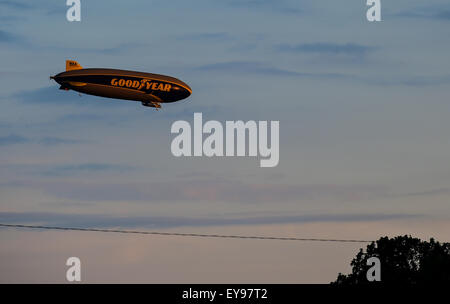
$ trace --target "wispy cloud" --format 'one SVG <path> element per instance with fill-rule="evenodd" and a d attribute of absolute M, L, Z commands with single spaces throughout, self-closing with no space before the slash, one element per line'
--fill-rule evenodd
<path fill-rule="evenodd" d="M 23 137 L 19 135 L 13 134 L 11 134 L 7 136 L 0 136 L 0 146 L 7 146 L 11 145 L 18 144 L 26 143 L 30 141 L 28 138 Z"/>
<path fill-rule="evenodd" d="M 14 36 L 2 30 L 0 30 L 0 42 L 9 42 L 14 41 Z"/>
<path fill-rule="evenodd" d="M 450 188 L 440 188 L 436 189 L 426 190 L 424 191 L 412 192 L 404 194 L 402 195 L 407 196 L 429 196 L 442 195 L 446 195 L 450 194 Z"/>
<path fill-rule="evenodd" d="M 194 70 L 201 71 L 216 72 L 236 74 L 256 74 L 270 76 L 296 77 L 319 78 L 328 78 L 332 79 L 345 78 L 353 78 L 353 76 L 344 74 L 336 73 L 316 73 L 298 72 L 290 70 L 274 67 L 260 62 L 246 61 L 235 61 L 231 62 L 214 63 L 205 65 L 194 68 Z"/>
<path fill-rule="evenodd" d="M 72 48 L 70 49 L 72 52 L 75 51 L 89 53 L 97 53 L 110 55 L 125 54 L 129 53 L 132 49 L 133 50 L 140 48 L 146 48 L 150 47 L 150 45 L 146 43 L 130 42 L 126 42 L 128 43 L 122 43 L 114 46 L 103 48 L 82 48 L 76 49 Z"/>
<path fill-rule="evenodd" d="M 247 75 L 251 74 L 272 77 L 293 77 L 315 79 L 342 80 L 350 80 L 350 81 L 379 86 L 428 86 L 441 85 L 450 83 L 450 75 L 432 75 L 428 76 L 422 75 L 415 76 L 405 75 L 400 75 L 393 77 L 381 76 L 368 76 L 365 74 L 348 74 L 328 72 L 301 72 L 275 67 L 264 63 L 252 61 L 234 61 L 232 62 L 225 62 L 208 64 L 193 68 L 194 71 L 207 72 L 215 72 L 223 74 L 225 73 L 235 75 Z M 339 53 L 340 51 L 327 50 L 327 52 L 332 52 Z M 357 55 L 361 61 L 366 57 Z M 352 51 L 357 54 L 361 54 L 356 49 Z M 345 62 L 349 59 L 355 58 L 348 56 Z M 362 62 L 353 60 L 352 62 Z M 366 51 L 359 51 L 363 53 Z"/>
<path fill-rule="evenodd" d="M 423 76 L 425 75 L 419 76 L 407 76 L 394 78 L 390 78 L 386 77 L 373 79 L 366 78 L 366 82 L 376 85 L 387 86 L 403 86 L 420 87 L 441 85 L 445 85 L 450 83 L 450 74 L 446 75 L 437 75 Z"/>
<path fill-rule="evenodd" d="M 57 123 L 64 122 L 77 122 L 94 121 L 99 120 L 104 118 L 104 116 L 98 114 L 86 113 L 80 113 L 78 114 L 67 114 L 62 116 L 57 119 Z"/>
<path fill-rule="evenodd" d="M 15 1 L 7 0 L 0 0 L 0 7 L 11 9 L 19 11 L 42 10 L 45 14 L 49 15 L 57 13 L 62 14 L 67 10 L 66 2 L 64 1 L 54 2 L 56 1 L 39 1 L 37 6 L 36 3 L 31 4 L 30 5 L 31 1 L 25 1 L 13 0 Z"/>
<path fill-rule="evenodd" d="M 209 42 L 207 43 L 216 42 L 220 42 L 233 40 L 233 37 L 229 34 L 225 32 L 212 32 L 208 33 L 199 33 L 185 34 L 178 36 L 177 37 L 178 40 L 189 40 L 199 42 Z"/>
<path fill-rule="evenodd" d="M 0 122 L 0 129 L 9 129 L 13 126 L 12 125 L 11 123 Z"/>
<path fill-rule="evenodd" d="M 284 0 L 279 0 L 275 1 L 269 0 L 229 0 L 225 2 L 228 6 L 238 8 L 242 8 L 246 9 L 267 11 L 280 13 L 285 14 L 291 14 L 296 15 L 304 13 L 304 9 L 299 7 L 298 4 L 300 3 L 299 1 L 291 2 Z"/>
<path fill-rule="evenodd" d="M 69 139 L 57 137 L 44 137 L 38 141 L 39 143 L 44 145 L 51 146 L 67 144 L 73 144 L 84 143 L 87 141 Z"/>
<path fill-rule="evenodd" d="M 20 44 L 24 43 L 24 39 L 20 36 L 12 33 L 1 30 L 0 31 L 0 43 L 7 44 Z"/>
<path fill-rule="evenodd" d="M 33 6 L 28 3 L 22 2 L 15 0 L 16 1 L 4 0 L 0 0 L 0 7 L 4 7 L 21 10 L 26 10 L 34 8 L 34 6 Z"/>
<path fill-rule="evenodd" d="M 446 6 L 446 7 L 440 6 L 442 7 L 436 6 L 428 6 L 426 7 L 418 7 L 411 9 L 407 10 L 394 14 L 395 17 L 416 18 L 420 18 L 433 20 L 440 21 L 450 21 L 450 7 Z"/>
<path fill-rule="evenodd" d="M 85 201 L 143 201 L 147 202 L 178 201 L 211 201 L 220 202 L 253 203 L 287 201 L 318 200 L 355 201 L 380 197 L 385 197 L 389 192 L 387 187 L 375 185 L 328 185 L 324 184 L 306 185 L 284 184 L 272 184 L 268 183 L 254 184 L 230 180 L 217 180 L 213 179 L 201 180 L 194 180 L 190 179 L 166 182 L 132 183 L 77 182 L 49 181 L 25 181 L 15 184 L 27 188 L 34 188 L 42 190 L 55 197 Z"/>
<path fill-rule="evenodd" d="M 278 50 L 286 52 L 305 53 L 318 54 L 337 55 L 360 56 L 365 56 L 376 49 L 375 47 L 362 45 L 361 44 L 351 43 L 340 44 L 336 43 L 324 43 L 312 43 L 293 45 L 286 45 L 286 44 L 278 46 Z"/>
<path fill-rule="evenodd" d="M 435 18 L 445 20 L 449 20 L 450 22 L 450 10 L 445 10 L 447 11 L 443 11 L 437 12 L 434 16 Z"/>
<path fill-rule="evenodd" d="M 51 146 L 67 144 L 77 144 L 86 142 L 87 141 L 79 140 L 69 139 L 58 137 L 45 137 L 38 139 L 34 139 L 15 134 L 11 134 L 6 136 L 0 136 L 0 146 L 6 146 L 18 144 L 31 143 L 35 143 L 48 146 Z"/>
<path fill-rule="evenodd" d="M 114 45 L 105 47 L 67 47 L 58 45 L 49 47 L 48 46 L 42 47 L 36 47 L 41 48 L 45 50 L 48 49 L 54 51 L 77 53 L 97 54 L 112 55 L 127 54 L 131 51 L 140 48 L 148 48 L 151 46 L 147 43 L 129 42 L 126 42 Z"/>
<path fill-rule="evenodd" d="M 111 228 L 115 227 L 128 228 L 138 228 L 159 229 L 181 227 L 222 226 L 237 225 L 257 225 L 278 224 L 299 223 L 322 222 L 357 222 L 384 221 L 396 219 L 408 219 L 421 217 L 421 215 L 411 214 L 335 214 L 301 215 L 275 216 L 249 217 L 199 217 L 195 218 L 183 217 L 163 217 L 141 216 L 128 216 L 116 217 L 118 216 L 75 214 L 53 213 L 23 212 L 0 212 L 0 219 L 1 223 L 31 224 L 52 225 L 65 227 L 94 228 Z"/>
<path fill-rule="evenodd" d="M 120 106 L 124 104 L 113 99 L 105 99 L 103 98 L 100 102 L 99 98 L 98 98 L 84 94 L 80 95 L 74 91 L 69 91 L 59 90 L 59 85 L 55 83 L 55 85 L 51 87 L 47 87 L 31 90 L 26 90 L 15 93 L 11 97 L 25 103 L 32 104 L 47 104 L 51 105 L 53 104 L 81 106 L 92 106 L 103 107 Z"/>
<path fill-rule="evenodd" d="M 83 173 L 114 172 L 120 172 L 132 170 L 133 168 L 129 166 L 123 165 L 112 164 L 104 163 L 83 163 L 85 164 L 67 165 L 53 166 L 51 169 L 44 171 L 43 175 L 54 176 L 65 176 L 75 174 Z"/>

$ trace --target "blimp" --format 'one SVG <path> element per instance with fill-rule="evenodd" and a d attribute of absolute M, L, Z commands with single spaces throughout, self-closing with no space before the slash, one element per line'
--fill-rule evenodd
<path fill-rule="evenodd" d="M 104 68 L 83 68 L 77 61 L 71 60 L 66 60 L 66 71 L 50 77 L 59 84 L 61 90 L 73 90 L 78 92 L 102 97 L 137 101 L 141 102 L 143 106 L 159 109 L 162 103 L 170 103 L 185 99 L 192 94 L 191 88 L 184 82 L 174 77 L 157 74 L 124 70 Z"/>

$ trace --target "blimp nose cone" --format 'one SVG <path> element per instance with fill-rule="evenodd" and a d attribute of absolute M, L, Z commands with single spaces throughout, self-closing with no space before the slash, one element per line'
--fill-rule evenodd
<path fill-rule="evenodd" d="M 179 85 L 174 86 L 172 90 L 173 94 L 174 101 L 185 99 L 191 95 L 192 91 L 188 85 L 183 84 L 183 86 Z"/>
<path fill-rule="evenodd" d="M 181 87 L 182 99 L 183 97 L 183 99 L 188 97 L 192 94 L 192 90 L 187 84 L 183 84 L 185 85 Z"/>
<path fill-rule="evenodd" d="M 184 95 L 183 99 L 184 98 L 186 98 L 190 96 L 192 91 L 185 89 L 183 93 Z"/>

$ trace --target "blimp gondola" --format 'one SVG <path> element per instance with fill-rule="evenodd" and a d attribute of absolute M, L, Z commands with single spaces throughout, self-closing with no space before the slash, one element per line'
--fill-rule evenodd
<path fill-rule="evenodd" d="M 81 93 L 110 98 L 138 101 L 144 106 L 153 107 L 157 109 L 161 108 L 161 104 L 175 102 L 189 97 L 192 93 L 191 88 L 184 82 L 174 77 L 156 74 L 124 70 L 104 68 L 83 68 L 77 61 L 71 60 L 66 60 L 66 71 L 50 77 L 56 81 L 60 86 L 60 90 L 73 90 Z"/>

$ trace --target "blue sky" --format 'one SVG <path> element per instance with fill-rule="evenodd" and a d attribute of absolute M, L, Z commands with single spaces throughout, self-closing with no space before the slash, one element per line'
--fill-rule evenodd
<path fill-rule="evenodd" d="M 450 72 L 449 49 L 450 5 L 445 1 L 382 1 L 382 23 L 367 23 L 365 1 L 274 1 L 82 1 L 82 22 L 68 23 L 65 18 L 65 1 L 0 1 L 1 110 L 0 115 L 0 223 L 68 224 L 85 227 L 164 229 L 195 232 L 224 231 L 253 234 L 263 232 L 271 234 L 375 239 L 380 236 L 404 233 L 448 241 L 450 184 L 449 102 Z M 280 164 L 274 168 L 260 168 L 256 158 L 174 158 L 170 151 L 170 126 L 177 119 L 192 121 L 194 112 L 203 112 L 203 120 L 280 120 Z M 64 70 L 66 59 L 78 60 L 83 67 L 108 67 L 173 75 L 189 84 L 194 92 L 187 100 L 164 106 L 161 112 L 145 108 L 138 103 L 106 99 L 62 91 L 48 77 Z M 267 273 L 267 282 L 328 282 L 345 269 L 356 249 L 352 247 L 344 253 L 332 246 L 329 271 L 321 274 L 312 269 L 295 275 L 278 263 L 286 275 L 270 276 L 271 270 L 261 264 L 242 278 L 246 283 Z M 35 274 L 13 267 L 24 262 L 10 250 L 2 250 L 0 267 L 12 274 L 0 281 L 32 281 Z M 222 271 L 231 265 L 231 260 L 213 272 L 195 276 L 186 269 L 182 273 L 201 282 L 234 280 L 233 274 Z M 10 230 L 1 230 L 2 240 L 29 239 L 25 234 Z M 166 261 L 167 282 L 177 282 L 180 274 Z M 111 239 L 96 250 L 107 255 L 119 245 Z M 156 280 L 131 271 L 120 280 Z M 194 242 L 201 252 L 213 252 L 209 244 Z M 116 270 L 130 269 L 140 259 L 122 263 Z M 247 254 L 250 261 L 259 245 L 249 245 Z M 46 242 L 45 233 L 36 233 L 35 243 Z M 83 247 L 86 236 L 76 234 L 76 243 Z M 64 280 L 56 276 L 49 270 L 47 281 Z M 84 252 L 85 258 L 97 261 L 94 252 Z M 319 265 L 323 261 L 312 258 L 309 263 Z M 199 252 L 188 252 L 194 262 Z M 41 252 L 40 261 L 53 254 Z M 109 275 L 95 279 L 108 282 Z M 18 245 L 17 250 L 34 251 Z M 205 260 L 201 268 L 212 266 Z M 237 250 L 236 243 L 227 243 Z M 66 251 L 54 250 L 63 256 Z"/>

